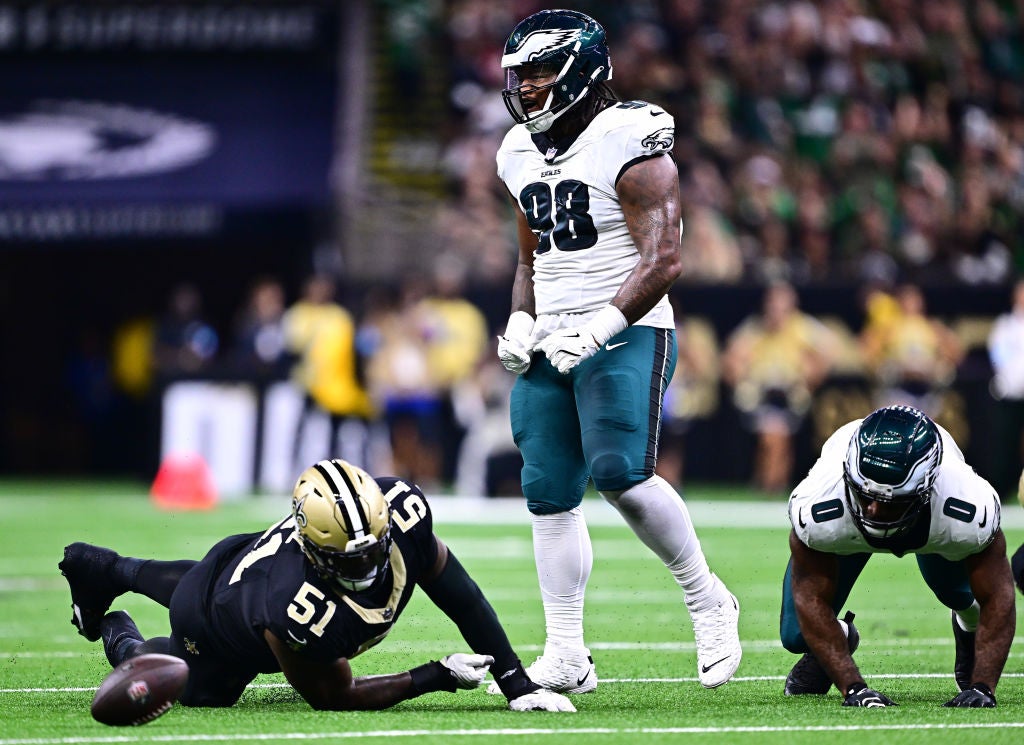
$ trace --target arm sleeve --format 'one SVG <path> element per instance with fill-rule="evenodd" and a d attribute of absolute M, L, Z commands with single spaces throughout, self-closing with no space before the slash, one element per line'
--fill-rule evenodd
<path fill-rule="evenodd" d="M 474 653 L 491 655 L 495 661 L 491 668 L 492 675 L 506 697 L 510 700 L 538 689 L 527 677 L 494 610 L 475 582 L 468 574 L 450 549 L 446 565 L 435 580 L 421 586 L 428 596 L 457 626 Z"/>

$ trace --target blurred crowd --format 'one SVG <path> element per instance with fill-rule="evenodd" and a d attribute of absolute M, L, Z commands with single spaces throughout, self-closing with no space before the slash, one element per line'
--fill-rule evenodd
<path fill-rule="evenodd" d="M 763 286 L 762 307 L 731 329 L 677 307 L 678 369 L 666 396 L 659 469 L 673 484 L 685 480 L 686 445 L 695 424 L 730 406 L 752 440 L 751 482 L 767 493 L 783 492 L 794 477 L 794 437 L 809 426 L 812 404 L 828 381 L 845 376 L 867 381 L 870 397 L 860 410 L 841 410 L 849 419 L 896 400 L 918 405 L 953 431 L 948 392 L 969 355 L 983 355 L 993 406 L 994 482 L 1005 494 L 1021 471 L 1024 424 L 1024 286 L 1019 284 L 1005 316 L 957 323 L 957 308 L 943 307 L 942 320 L 927 308 L 921 289 L 952 283 L 990 288 L 1007 299 L 1024 264 L 1024 0 L 777 0 L 658 0 L 567 2 L 563 6 L 588 12 L 606 27 L 615 71 L 611 84 L 622 99 L 646 99 L 665 106 L 676 118 L 675 150 L 682 182 L 684 274 L 672 298 L 686 304 L 686 284 Z M 299 289 L 272 277 L 258 280 L 232 328 L 215 329 L 194 286 L 175 288 L 162 319 L 124 323 L 114 341 L 112 376 L 120 389 L 142 397 L 155 379 L 223 373 L 291 379 L 305 397 L 296 442 L 307 414 L 328 414 L 332 440 L 316 458 L 353 441 L 374 471 L 412 478 L 428 489 L 450 485 L 461 493 L 517 494 L 519 463 L 508 422 L 508 393 L 513 381 L 497 363 L 485 314 L 465 299 L 465 284 L 504 288 L 516 267 L 513 210 L 495 175 L 495 152 L 511 121 L 499 95 L 505 83 L 499 63 L 505 38 L 518 20 L 549 4 L 528 0 L 446 0 L 438 34 L 412 35 L 396 80 L 410 106 L 425 94 L 422 44 L 440 44 L 448 62 L 445 117 L 437 128 L 448 190 L 429 232 L 443 237 L 431 275 L 341 298 L 334 276 L 313 276 Z M 824 283 L 846 287 L 864 326 L 853 329 L 837 318 L 816 318 L 800 309 L 800 289 Z M 81 364 L 76 379 L 84 401 L 97 369 Z"/>
<path fill-rule="evenodd" d="M 259 277 L 251 284 L 247 299 L 230 324 L 217 324 L 207 315 L 199 288 L 189 282 L 174 286 L 159 317 L 126 321 L 114 335 L 109 373 L 112 383 L 124 394 L 140 400 L 159 396 L 163 386 L 178 380 L 249 381 L 262 386 L 289 379 L 302 398 L 301 411 L 291 436 L 293 466 L 299 470 L 306 461 L 342 455 L 377 472 L 397 474 L 433 489 L 455 481 L 461 443 L 465 433 L 495 396 L 506 400 L 511 381 L 498 376 L 489 381 L 484 362 L 492 357 L 487 322 L 482 312 L 462 296 L 463 267 L 440 261 L 431 277 L 411 277 L 397 286 L 369 288 L 354 301 L 342 303 L 336 276 L 315 273 L 294 289 L 272 276 Z M 309 439 L 319 431 L 310 418 L 324 416 L 329 421 L 328 436 L 310 446 Z M 95 379 L 107 373 L 104 364 L 93 365 Z"/>
<path fill-rule="evenodd" d="M 622 99 L 646 99 L 662 105 L 676 117 L 676 154 L 683 185 L 685 282 L 722 283 L 787 281 L 796 284 L 838 281 L 876 283 L 956 281 L 973 285 L 1007 285 L 1024 266 L 1024 8 L 1021 0 L 797 0 L 650 0 L 634 2 L 566 2 L 600 20 L 607 30 L 614 68 L 613 87 Z M 451 63 L 445 165 L 452 195 L 439 220 L 452 250 L 473 257 L 481 274 L 510 271 L 506 245 L 494 236 L 508 234 L 507 197 L 493 179 L 495 150 L 511 123 L 499 93 L 504 84 L 499 62 L 504 41 L 517 20 L 549 4 L 530 1 L 450 0 L 446 5 L 445 49 Z"/>
<path fill-rule="evenodd" d="M 467 267 L 444 261 L 430 277 L 414 277 L 395 287 L 372 287 L 359 297 L 340 299 L 334 277 L 317 274 L 290 293 L 280 280 L 266 276 L 255 281 L 232 326 L 219 332 L 205 317 L 199 290 L 187 283 L 174 288 L 161 318 L 126 323 L 114 339 L 113 378 L 122 391 L 138 396 L 159 396 L 163 384 L 183 379 L 270 382 L 289 379 L 304 403 L 291 437 L 293 464 L 339 454 L 380 471 L 416 481 L 427 488 L 473 495 L 518 495 L 520 461 L 509 426 L 509 395 L 514 379 L 497 361 L 494 339 L 483 312 L 463 295 Z M 993 415 L 992 452 L 1000 469 L 992 479 L 1004 492 L 1012 488 L 1021 469 L 1024 428 L 1024 279 L 1007 294 L 1006 312 L 996 318 L 941 318 L 930 313 L 919 285 L 904 282 L 891 290 L 873 289 L 862 297 L 864 325 L 854 330 L 837 317 L 815 317 L 801 309 L 798 289 L 786 280 L 769 282 L 749 315 L 723 334 L 709 319 L 684 312 L 685 293 L 674 294 L 679 352 L 677 370 L 666 391 L 658 472 L 677 486 L 685 481 L 688 438 L 693 427 L 727 413 L 734 426 L 719 445 L 738 455 L 744 431 L 749 442 L 750 463 L 733 462 L 734 481 L 749 471 L 751 484 L 767 494 L 784 495 L 797 473 L 796 438 L 814 428 L 819 446 L 836 422 L 811 422 L 815 410 L 853 419 L 881 405 L 912 404 L 947 425 L 956 438 L 964 434 L 963 420 L 952 416 L 963 406 L 954 387 L 969 354 L 983 356 Z M 819 392 L 837 381 L 855 382 L 862 398 L 828 402 Z M 329 436 L 310 445 L 305 428 L 311 415 L 329 419 Z"/>

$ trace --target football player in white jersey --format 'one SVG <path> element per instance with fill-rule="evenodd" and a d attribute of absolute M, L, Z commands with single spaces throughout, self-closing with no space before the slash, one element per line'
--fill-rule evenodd
<path fill-rule="evenodd" d="M 884 707 L 894 705 L 887 696 L 867 686 L 852 656 L 860 640 L 850 612 L 841 621 L 836 618 L 872 553 L 914 554 L 923 579 L 941 603 L 950 609 L 955 643 L 954 679 L 961 692 L 944 704 L 953 707 L 995 707 L 995 692 L 1015 631 L 1014 585 L 1007 559 L 1006 541 L 1000 526 L 1000 501 L 994 489 L 967 464 L 949 433 L 915 408 L 891 405 L 840 427 L 825 443 L 819 459 L 791 495 L 789 503 L 791 560 L 785 574 L 780 629 L 783 646 L 793 653 L 804 653 L 785 680 L 786 695 L 825 694 L 834 683 L 844 697 L 844 706 Z"/>
<path fill-rule="evenodd" d="M 604 29 L 590 17 L 572 10 L 547 10 L 531 15 L 516 26 L 506 44 L 501 63 L 507 74 L 505 103 L 516 122 L 497 153 L 497 170 L 517 207 L 519 254 L 509 320 L 497 352 L 504 366 L 518 375 L 511 397 L 511 428 L 524 460 L 522 486 L 533 521 L 534 550 L 546 620 L 546 649 L 528 669 L 533 680 L 557 692 L 584 693 L 596 689 L 597 675 L 583 636 L 584 593 L 593 562 L 591 542 L 580 504 L 589 480 L 671 572 L 681 589 L 694 626 L 699 682 L 714 688 L 730 680 L 741 660 L 737 600 L 709 568 L 685 505 L 672 486 L 654 473 L 664 392 L 677 360 L 673 315 L 666 294 L 680 273 L 680 202 L 678 172 L 671 153 L 674 141 L 674 118 L 660 107 L 641 101 L 620 102 L 606 83 L 612 71 Z"/>

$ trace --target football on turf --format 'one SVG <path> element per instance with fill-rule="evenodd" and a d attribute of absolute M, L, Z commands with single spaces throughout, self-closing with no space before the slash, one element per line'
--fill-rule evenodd
<path fill-rule="evenodd" d="M 188 667 L 185 661 L 177 657 L 161 654 L 144 654 L 126 661 L 111 671 L 101 684 L 92 701 L 91 712 L 94 719 L 106 725 L 117 726 L 140 725 L 152 721 L 168 711 L 183 691 L 188 679 Z"/>

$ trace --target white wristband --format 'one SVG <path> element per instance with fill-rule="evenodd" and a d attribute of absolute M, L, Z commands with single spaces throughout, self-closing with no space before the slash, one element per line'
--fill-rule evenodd
<path fill-rule="evenodd" d="M 617 307 L 609 304 L 601 309 L 586 325 L 593 335 L 599 346 L 605 343 L 611 338 L 628 327 L 627 319 Z"/>
<path fill-rule="evenodd" d="M 516 311 L 510 315 L 506 327 L 504 334 L 506 338 L 524 342 L 530 339 L 534 327 L 535 321 L 534 317 L 524 311 Z"/>

